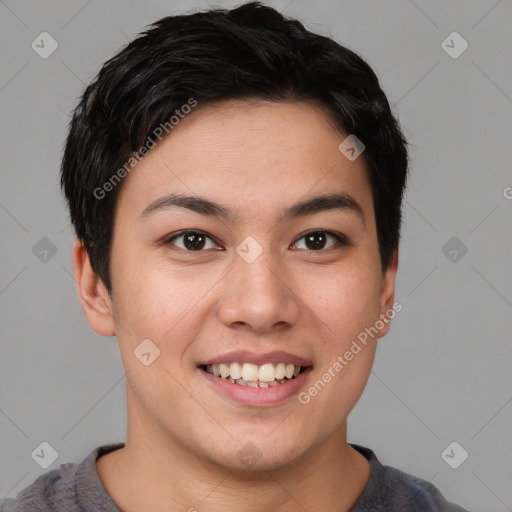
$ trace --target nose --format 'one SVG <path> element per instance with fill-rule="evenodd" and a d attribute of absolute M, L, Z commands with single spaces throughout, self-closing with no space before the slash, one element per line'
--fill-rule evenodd
<path fill-rule="evenodd" d="M 232 328 L 243 329 L 260 333 L 267 333 L 278 330 L 282 330 L 295 324 L 299 317 L 299 298 L 293 289 L 293 285 L 287 277 L 287 273 L 282 264 L 267 249 L 254 261 L 250 264 L 236 254 L 233 267 L 224 280 L 223 294 L 218 309 L 219 318 L 224 325 Z"/>

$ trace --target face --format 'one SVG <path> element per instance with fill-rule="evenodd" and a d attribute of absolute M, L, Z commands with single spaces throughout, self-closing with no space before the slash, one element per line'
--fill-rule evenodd
<path fill-rule="evenodd" d="M 226 468 L 246 469 L 249 460 L 253 468 L 269 469 L 281 467 L 322 446 L 344 428 L 346 418 L 361 394 L 369 376 L 377 339 L 387 332 L 388 322 L 356 350 L 352 342 L 392 307 L 396 260 L 384 274 L 381 269 L 371 189 L 362 156 L 350 162 L 337 148 L 346 136 L 338 131 L 321 108 L 315 104 L 233 101 L 197 109 L 177 125 L 169 137 L 156 145 L 125 179 L 116 208 L 111 259 L 112 297 L 107 299 L 127 376 L 129 425 L 133 435 L 147 436 Z M 144 357 L 146 364 L 133 354 L 144 339 Z"/>

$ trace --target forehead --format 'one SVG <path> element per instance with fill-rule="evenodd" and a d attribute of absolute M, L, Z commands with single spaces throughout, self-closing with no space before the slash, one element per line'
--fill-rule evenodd
<path fill-rule="evenodd" d="M 140 213 L 154 200 L 166 193 L 177 193 L 207 197 L 218 203 L 231 205 L 261 215 L 269 210 L 282 209 L 283 204 L 323 192 L 342 192 L 357 196 L 363 207 L 372 208 L 368 200 L 371 192 L 363 157 L 350 162 L 337 148 L 346 137 L 335 125 L 322 107 L 314 103 L 235 100 L 197 108 L 192 113 L 180 120 L 171 133 L 153 148 L 125 179 L 119 199 L 118 207 L 128 204 Z"/>

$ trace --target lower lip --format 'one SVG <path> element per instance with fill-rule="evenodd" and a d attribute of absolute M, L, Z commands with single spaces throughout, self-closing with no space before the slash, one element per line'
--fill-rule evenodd
<path fill-rule="evenodd" d="M 216 387 L 219 392 L 240 403 L 250 406 L 269 406 L 276 405 L 283 402 L 298 393 L 299 389 L 303 386 L 312 368 L 308 367 L 296 377 L 276 386 L 264 388 L 256 388 L 232 383 L 228 380 L 213 375 L 199 368 L 197 369 L 203 377 L 209 382 Z"/>

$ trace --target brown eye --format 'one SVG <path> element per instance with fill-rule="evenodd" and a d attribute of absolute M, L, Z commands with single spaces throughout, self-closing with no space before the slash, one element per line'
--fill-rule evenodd
<path fill-rule="evenodd" d="M 195 252 L 201 252 L 210 241 L 212 247 L 206 247 L 206 249 L 217 247 L 209 236 L 204 233 L 200 231 L 185 231 L 173 236 L 164 243 L 169 244 L 175 245 L 180 248 L 188 251 Z M 181 244 L 179 243 L 175 243 L 176 240 L 181 240 Z"/>
<path fill-rule="evenodd" d="M 316 231 L 312 231 L 303 235 L 300 240 L 304 240 L 305 247 L 298 247 L 299 249 L 303 249 L 311 251 L 320 251 L 332 248 L 337 245 L 347 246 L 349 243 L 347 239 L 342 235 L 333 232 L 322 230 L 318 230 Z"/>

